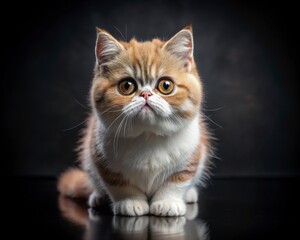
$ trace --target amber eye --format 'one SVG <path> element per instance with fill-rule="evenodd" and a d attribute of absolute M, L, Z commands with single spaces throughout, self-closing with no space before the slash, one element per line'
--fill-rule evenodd
<path fill-rule="evenodd" d="M 174 84 L 172 80 L 168 79 L 160 79 L 158 83 L 157 88 L 161 93 L 166 95 L 172 93 L 172 92 L 174 88 Z"/>
<path fill-rule="evenodd" d="M 130 95 L 136 91 L 137 87 L 136 88 L 136 83 L 133 79 L 129 78 L 127 79 L 121 80 L 118 86 L 119 92 L 123 95 Z"/>

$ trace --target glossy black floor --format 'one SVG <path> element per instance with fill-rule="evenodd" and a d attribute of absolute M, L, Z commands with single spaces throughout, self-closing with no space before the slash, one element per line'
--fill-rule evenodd
<path fill-rule="evenodd" d="M 8 230 L 10 234 L 8 239 L 31 239 L 58 239 L 71 240 L 84 239 L 89 240 L 104 239 L 199 239 L 203 240 L 228 239 L 286 239 L 290 237 L 297 238 L 298 222 L 298 211 L 299 198 L 297 194 L 299 187 L 299 179 L 212 179 L 207 188 L 202 190 L 199 203 L 188 206 L 188 211 L 186 217 L 166 218 L 149 216 L 137 217 L 129 217 L 113 216 L 107 203 L 96 211 L 87 209 L 84 203 L 76 202 L 70 199 L 64 198 L 57 193 L 55 180 L 48 179 L 16 178 L 11 181 L 7 190 L 9 193 L 5 199 L 9 200 L 3 206 L 2 212 L 10 213 L 4 220 L 4 231 Z"/>

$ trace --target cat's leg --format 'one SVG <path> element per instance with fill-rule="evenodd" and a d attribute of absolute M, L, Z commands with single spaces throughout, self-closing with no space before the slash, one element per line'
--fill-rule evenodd
<path fill-rule="evenodd" d="M 88 165 L 88 167 L 86 171 L 87 172 L 94 189 L 94 190 L 90 195 L 88 199 L 88 205 L 93 208 L 96 208 L 102 204 L 100 203 L 103 203 L 105 199 L 106 193 L 103 183 L 103 182 L 95 166 L 91 165 Z"/>
<path fill-rule="evenodd" d="M 151 200 L 150 209 L 150 213 L 157 216 L 180 216 L 185 215 L 186 211 L 186 205 L 184 201 L 184 194 L 189 186 L 189 183 L 185 182 L 181 183 L 168 182 L 162 186 L 154 195 Z"/>
<path fill-rule="evenodd" d="M 93 208 L 97 208 L 99 206 L 104 202 L 104 198 L 105 194 L 102 190 L 100 194 L 99 191 L 95 191 L 97 190 L 93 191 L 90 195 L 88 199 L 88 205 Z"/>
<path fill-rule="evenodd" d="M 131 184 L 121 173 L 117 173 L 112 171 L 104 165 L 98 163 L 99 171 L 100 177 L 101 175 L 102 182 L 113 203 L 112 205 L 114 214 L 116 215 L 137 216 L 145 215 L 149 213 L 149 206 L 147 197 L 144 192 L 139 189 Z"/>
<path fill-rule="evenodd" d="M 88 203 L 90 207 L 95 207 L 99 206 L 103 199 L 104 194 L 107 193 L 110 197 L 113 203 L 112 205 L 114 214 L 116 215 L 137 216 L 145 215 L 149 213 L 149 206 L 147 196 L 140 190 L 131 184 L 123 178 L 122 174 L 113 172 L 106 168 L 102 168 L 100 165 L 100 172 L 93 171 L 97 168 L 93 168 L 89 173 L 94 183 L 96 190 L 90 195 Z"/>
<path fill-rule="evenodd" d="M 198 201 L 198 192 L 196 186 L 192 186 L 185 192 L 184 197 L 184 201 L 187 203 L 194 203 Z"/>
<path fill-rule="evenodd" d="M 149 206 L 147 196 L 140 190 L 134 186 L 128 183 L 125 185 L 110 185 L 106 184 L 106 187 L 112 200 L 113 200 L 113 211 L 115 215 L 138 216 L 145 215 L 149 213 Z"/>

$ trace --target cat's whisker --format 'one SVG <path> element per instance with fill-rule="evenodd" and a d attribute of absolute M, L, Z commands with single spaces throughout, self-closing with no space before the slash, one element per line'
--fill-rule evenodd
<path fill-rule="evenodd" d="M 88 121 L 88 119 L 85 120 L 74 126 L 70 128 L 64 129 L 61 131 L 67 131 L 72 130 L 80 126 Z"/>
<path fill-rule="evenodd" d="M 133 103 L 122 110 L 125 112 L 129 115 L 133 113 L 132 112 L 133 110 L 138 108 L 140 105 L 140 103 L 136 102 L 134 103 Z"/>
<path fill-rule="evenodd" d="M 124 128 L 124 136 L 126 136 L 126 130 L 129 117 L 130 116 L 126 116 L 126 120 Z"/>
<path fill-rule="evenodd" d="M 106 135 L 108 132 L 108 131 L 112 126 L 124 113 L 122 112 L 118 115 L 119 116 L 115 118 L 115 119 L 109 126 L 106 130 L 104 134 L 106 137 Z"/>
<path fill-rule="evenodd" d="M 119 32 L 122 37 L 124 41 L 128 41 L 126 39 L 120 30 L 115 26 L 113 27 Z"/>
<path fill-rule="evenodd" d="M 224 109 L 224 107 L 219 107 L 221 108 L 209 109 L 203 109 L 203 111 L 208 112 L 213 112 L 218 111 Z"/>
<path fill-rule="evenodd" d="M 78 99 L 73 98 L 74 101 L 82 107 L 88 110 L 90 110 L 90 108 L 84 105 L 77 100 Z"/>
<path fill-rule="evenodd" d="M 222 129 L 223 127 L 214 121 L 209 117 L 202 112 L 202 115 L 208 120 L 212 123 L 216 125 L 217 126 Z"/>
<path fill-rule="evenodd" d="M 133 119 L 131 116 L 130 118 L 128 114 L 129 123 L 129 127 L 131 132 L 133 131 Z"/>
<path fill-rule="evenodd" d="M 118 140 L 120 132 L 122 128 L 123 123 L 127 116 L 125 115 L 121 122 L 120 123 L 116 131 L 114 138 L 113 145 L 115 157 L 118 158 L 118 152 L 117 154 L 118 146 Z"/>
<path fill-rule="evenodd" d="M 111 112 L 116 112 L 120 111 L 120 107 L 118 106 L 113 106 L 109 108 L 102 112 L 100 113 L 104 114 L 108 112 L 110 113 Z M 111 111 L 109 110 L 114 110 L 112 111 Z M 115 110 L 117 111 L 113 111 Z"/>
<path fill-rule="evenodd" d="M 182 120 L 180 119 L 175 115 L 172 117 L 174 117 L 174 121 L 175 119 L 181 126 L 182 124 Z"/>

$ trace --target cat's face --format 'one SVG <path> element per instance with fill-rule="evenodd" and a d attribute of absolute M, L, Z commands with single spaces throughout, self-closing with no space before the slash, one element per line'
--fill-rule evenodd
<path fill-rule="evenodd" d="M 152 132 L 161 135 L 167 135 L 177 131 L 198 114 L 201 102 L 202 94 L 202 89 L 200 81 L 193 58 L 193 41 L 191 29 L 183 29 L 167 42 L 163 42 L 157 39 L 155 39 L 150 42 L 138 42 L 134 39 L 129 42 L 120 42 L 115 39 L 105 31 L 99 30 L 96 46 L 96 53 L 97 61 L 95 71 L 95 76 L 92 89 L 92 103 L 95 110 L 107 128 L 113 132 L 118 131 L 122 134 L 130 136 L 135 136 L 144 132 Z"/>

